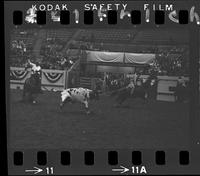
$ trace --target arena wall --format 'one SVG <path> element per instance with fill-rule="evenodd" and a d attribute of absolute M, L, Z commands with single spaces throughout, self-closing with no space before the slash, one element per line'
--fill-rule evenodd
<path fill-rule="evenodd" d="M 157 100 L 164 101 L 170 101 L 174 102 L 175 100 L 174 92 L 172 91 L 170 91 L 170 87 L 176 87 L 177 85 L 177 83 L 178 77 L 172 76 L 158 76 L 158 80 L 157 93 Z M 188 77 L 184 77 L 184 81 L 189 81 L 189 78 Z"/>
<path fill-rule="evenodd" d="M 42 69 L 42 75 L 41 79 L 42 83 L 42 89 L 45 90 L 53 90 L 51 89 L 61 90 L 65 88 L 66 80 L 66 74 L 65 70 L 56 70 L 46 69 Z M 10 67 L 10 88 L 13 89 L 23 89 L 23 85 L 26 79 L 29 78 L 31 73 L 30 70 L 27 70 L 27 71 L 23 68 L 14 67 Z"/>
<path fill-rule="evenodd" d="M 49 91 L 53 89 L 60 90 L 64 89 L 66 86 L 66 71 L 62 70 L 61 70 L 42 69 L 42 89 L 45 90 L 49 90 Z M 170 91 L 170 87 L 176 87 L 177 83 L 178 77 L 172 76 L 158 76 L 157 96 L 157 100 L 162 101 L 175 101 L 174 92 Z M 25 80 L 29 77 L 30 77 L 30 70 L 25 71 L 24 68 L 11 67 L 10 70 L 10 88 L 13 89 L 23 89 L 23 85 Z M 142 75 L 141 78 L 145 78 L 144 79 L 148 77 L 148 75 Z M 185 81 L 189 81 L 189 80 L 188 76 L 184 78 Z M 91 83 L 91 88 L 94 87 L 92 81 Z"/>
<path fill-rule="evenodd" d="M 157 79 L 158 77 L 157 93 L 157 100 L 162 101 L 174 102 L 175 100 L 174 92 L 172 91 L 170 91 L 170 87 L 175 87 L 177 86 L 177 82 L 178 78 L 177 76 L 158 76 Z M 140 75 L 141 79 L 147 79 L 148 77 L 148 75 Z M 184 81 L 189 81 L 189 78 L 187 77 L 183 77 Z"/>

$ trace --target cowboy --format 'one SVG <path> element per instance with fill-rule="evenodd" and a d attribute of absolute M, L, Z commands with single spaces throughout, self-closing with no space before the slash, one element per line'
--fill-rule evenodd
<path fill-rule="evenodd" d="M 135 88 L 134 79 L 130 79 L 130 82 L 126 88 L 130 89 L 130 95 L 132 95 L 134 91 Z"/>
<path fill-rule="evenodd" d="M 133 74 L 133 81 L 134 85 L 137 85 L 137 82 L 138 76 L 136 72 Z"/>
<path fill-rule="evenodd" d="M 25 67 L 26 70 L 27 68 L 31 67 L 31 75 L 35 74 L 38 73 L 36 74 L 41 74 L 41 68 L 38 64 L 32 63 L 28 58 L 28 66 Z M 38 92 L 42 93 L 41 86 L 41 75 L 40 78 L 37 83 Z"/>
<path fill-rule="evenodd" d="M 31 68 L 31 74 L 33 74 L 37 72 L 40 72 L 41 71 L 41 67 L 37 64 L 37 66 L 34 62 L 33 64 L 28 58 L 28 63 Z"/>
<path fill-rule="evenodd" d="M 182 86 L 185 87 L 185 82 L 183 76 L 179 76 L 177 82 L 178 86 Z"/>

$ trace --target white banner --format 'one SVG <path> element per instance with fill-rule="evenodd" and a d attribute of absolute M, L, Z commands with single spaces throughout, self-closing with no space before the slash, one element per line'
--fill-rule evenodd
<path fill-rule="evenodd" d="M 155 59 L 155 54 L 149 53 L 131 53 L 117 52 L 113 52 L 95 51 L 86 51 L 87 55 L 87 61 L 105 62 L 122 63 L 142 64 L 148 64 L 152 63 Z"/>
<path fill-rule="evenodd" d="M 155 54 L 148 54 L 144 53 L 146 54 L 136 53 L 125 53 L 125 63 L 141 64 L 148 64 L 152 63 L 155 58 Z"/>
<path fill-rule="evenodd" d="M 94 51 L 86 51 L 87 55 L 87 61 L 91 61 L 104 62 L 121 62 L 121 63 L 123 62 L 124 54 L 125 53 L 115 52 L 110 52 Z"/>

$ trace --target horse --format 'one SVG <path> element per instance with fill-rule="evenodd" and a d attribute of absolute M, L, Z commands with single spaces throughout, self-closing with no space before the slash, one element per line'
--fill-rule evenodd
<path fill-rule="evenodd" d="M 118 90 L 111 93 L 111 96 L 115 96 L 117 104 L 114 106 L 122 105 L 123 101 L 124 103 L 126 99 L 130 98 L 134 98 L 134 99 L 138 98 L 142 99 L 144 103 L 147 103 L 147 99 L 150 98 L 150 94 L 154 92 L 152 91 L 156 91 L 157 83 L 157 77 L 151 76 L 149 76 L 146 81 L 142 81 L 141 84 L 142 85 L 136 85 L 134 89 L 133 94 L 131 94 L 131 89 L 126 87 Z"/>
<path fill-rule="evenodd" d="M 22 97 L 22 101 L 28 100 L 29 101 L 35 104 L 36 102 L 36 100 L 35 99 L 38 94 L 41 93 L 41 75 L 40 71 L 36 71 L 35 73 L 31 74 L 31 77 L 27 78 L 24 83 L 23 93 Z"/>
<path fill-rule="evenodd" d="M 188 83 L 185 83 L 185 85 L 179 84 L 175 87 L 170 87 L 170 90 L 174 92 L 175 100 L 175 102 L 184 102 L 189 99 L 189 95 L 190 91 Z"/>

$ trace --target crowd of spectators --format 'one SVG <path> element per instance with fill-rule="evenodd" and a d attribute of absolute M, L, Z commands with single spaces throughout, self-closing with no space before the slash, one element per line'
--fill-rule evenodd
<path fill-rule="evenodd" d="M 157 70 L 159 75 L 177 76 L 185 75 L 189 75 L 189 57 L 188 55 L 180 54 L 172 55 L 174 54 L 169 55 L 171 54 L 158 54 L 156 57 L 155 62 L 153 66 L 154 66 L 155 70 Z"/>
<path fill-rule="evenodd" d="M 77 58 L 66 57 L 60 56 L 55 57 L 51 56 L 47 57 L 43 57 L 35 58 L 30 56 L 26 56 L 16 57 L 12 56 L 14 57 L 10 57 L 10 66 L 15 67 L 24 67 L 26 64 L 28 59 L 29 59 L 34 63 L 38 64 L 39 65 L 44 69 L 51 69 L 62 70 L 71 68 L 72 65 L 76 62 Z"/>
<path fill-rule="evenodd" d="M 41 65 L 42 68 L 47 69 L 62 69 L 69 68 L 75 61 L 81 57 L 79 55 L 73 56 L 68 55 L 67 52 L 63 52 L 63 50 L 66 45 L 66 41 L 59 39 L 61 38 L 52 37 L 48 37 L 44 40 L 42 41 L 40 50 L 38 55 L 35 54 L 33 49 L 36 41 L 37 35 L 37 31 L 31 30 L 24 31 L 18 30 L 14 30 L 14 31 L 11 37 L 11 40 L 10 45 L 11 43 L 10 52 L 10 66 L 17 67 L 23 67 L 26 63 L 28 59 L 29 59 Z"/>
<path fill-rule="evenodd" d="M 35 60 L 41 64 L 42 68 L 49 69 L 63 69 L 67 67 L 73 63 L 78 59 L 83 59 L 80 54 L 72 56 L 66 52 L 62 52 L 67 42 L 57 38 L 47 38 L 42 44 L 38 58 L 34 58 L 33 53 L 33 47 L 34 43 L 29 42 L 34 40 L 30 37 L 34 38 L 36 34 L 33 30 L 32 33 L 23 32 L 19 33 L 18 31 L 18 37 L 12 39 L 11 44 L 10 65 L 17 67 L 23 66 L 28 59 Z M 134 46 L 132 52 L 145 53 L 156 53 L 156 57 L 155 61 L 150 69 L 144 69 L 147 74 L 152 68 L 160 75 L 187 75 L 189 71 L 189 58 L 187 54 L 187 48 L 184 46 L 175 46 L 167 47 L 161 46 L 153 47 L 138 47 L 134 51 Z M 73 40 L 69 45 L 68 49 L 76 49 L 81 51 L 88 50 L 93 50 L 106 51 L 107 44 L 106 46 L 104 43 L 95 43 L 95 39 L 93 34 L 87 38 L 83 36 L 79 41 Z M 20 36 L 22 37 L 20 40 Z M 126 45 L 123 46 L 126 47 Z"/>
<path fill-rule="evenodd" d="M 47 56 L 51 55 L 53 56 L 57 56 L 62 50 L 66 44 L 67 43 L 57 38 L 47 38 L 44 42 L 43 40 L 42 46 L 40 51 L 40 55 Z"/>
<path fill-rule="evenodd" d="M 42 44 L 42 48 L 40 50 L 40 55 L 37 57 L 34 56 L 32 51 L 34 47 L 30 46 L 28 47 L 24 44 L 23 40 L 13 40 L 11 43 L 10 65 L 14 67 L 23 67 L 26 63 L 28 59 L 33 60 L 31 61 L 36 62 L 41 65 L 42 68 L 47 69 L 56 69 L 61 70 L 67 68 L 68 68 L 79 58 L 78 54 L 77 56 L 68 56 L 66 51 L 64 54 L 61 52 L 64 46 L 65 46 L 62 40 L 54 39 L 52 40 L 47 40 Z"/>
<path fill-rule="evenodd" d="M 156 58 L 150 69 L 147 67 L 144 68 L 144 72 L 145 74 L 149 74 L 148 72 L 152 69 L 156 70 L 159 75 L 166 75 L 170 76 L 171 75 L 175 76 L 182 75 L 188 75 L 189 73 L 189 58 L 187 55 L 183 54 L 159 53 L 160 54 L 156 54 Z M 67 52 L 63 54 L 59 52 L 55 52 L 55 54 L 50 54 L 49 50 L 43 50 L 44 53 L 38 58 L 37 57 L 37 62 L 39 62 L 42 66 L 42 68 L 49 69 L 64 69 L 66 66 L 70 61 L 74 62 L 80 58 L 81 60 L 81 56 L 82 55 L 78 54 L 75 56 L 70 56 Z M 19 67 L 23 65 L 26 61 L 28 59 L 35 60 L 34 56 L 31 55 L 31 53 L 23 53 L 19 52 L 19 53 L 11 55 L 10 60 L 11 66 Z"/>
<path fill-rule="evenodd" d="M 105 82 L 106 84 L 106 90 L 110 91 L 119 89 L 123 87 L 124 87 L 129 84 L 130 80 L 129 82 L 129 78 L 124 76 L 124 74 L 118 74 L 108 73 L 106 76 Z"/>

